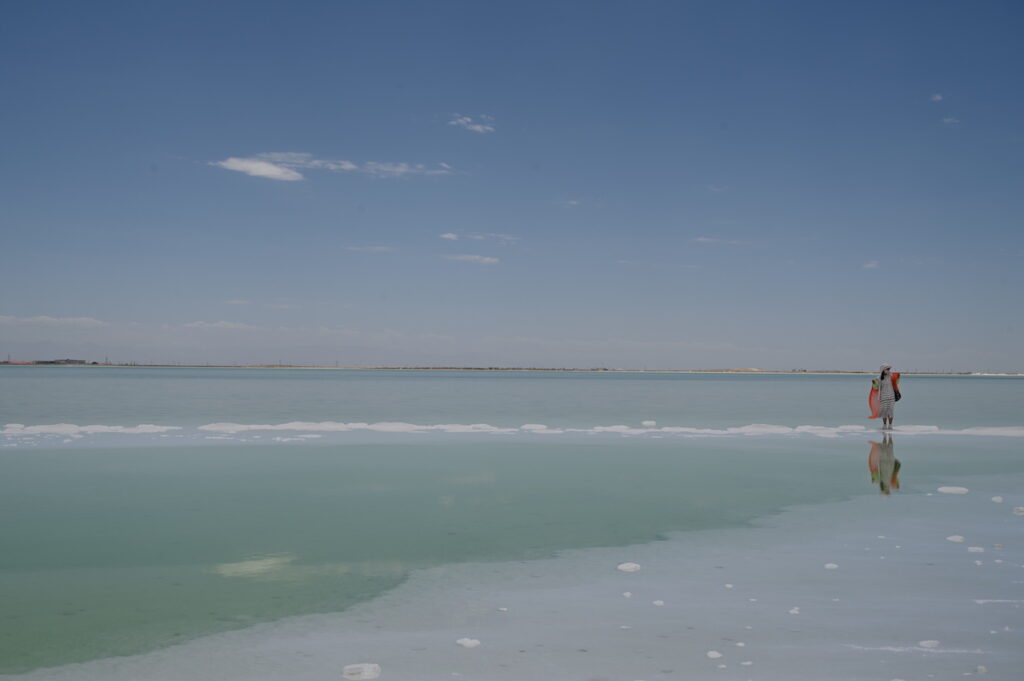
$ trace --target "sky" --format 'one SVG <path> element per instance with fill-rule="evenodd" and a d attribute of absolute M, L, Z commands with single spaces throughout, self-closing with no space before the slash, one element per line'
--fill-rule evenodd
<path fill-rule="evenodd" d="M 0 361 L 71 358 L 102 362 L 699 369 L 731 368 L 875 370 L 883 361 L 903 370 L 1024 371 L 1024 224 L 1024 87 L 1024 5 L 1016 1 L 944 2 L 546 1 L 495 2 L 359 0 L 169 2 L 40 0 L 6 5 L 0 34 Z"/>

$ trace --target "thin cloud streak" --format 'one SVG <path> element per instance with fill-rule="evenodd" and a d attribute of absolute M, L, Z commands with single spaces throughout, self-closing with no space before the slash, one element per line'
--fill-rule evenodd
<path fill-rule="evenodd" d="M 456 261 L 471 262 L 484 265 L 498 264 L 501 261 L 497 258 L 472 254 L 459 254 L 455 255 L 443 255 L 445 259 Z"/>
<path fill-rule="evenodd" d="M 308 153 L 300 152 L 268 152 L 249 157 L 231 157 L 222 161 L 213 161 L 208 164 L 256 177 L 281 181 L 298 181 L 306 178 L 299 170 L 322 170 L 341 173 L 356 173 L 381 178 L 398 178 L 418 175 L 425 176 L 453 174 L 452 167 L 445 163 L 439 163 L 432 167 L 421 164 L 412 164 L 405 162 L 390 162 L 368 161 L 360 165 L 352 161 L 341 159 L 319 159 Z"/>
<path fill-rule="evenodd" d="M 492 117 L 485 115 L 480 116 L 479 120 L 475 120 L 471 117 L 454 114 L 452 120 L 449 121 L 448 125 L 459 127 L 481 134 L 493 133 L 496 129 L 493 123 L 494 119 Z"/>
<path fill-rule="evenodd" d="M 502 233 L 473 233 L 459 234 L 451 232 L 439 235 L 439 238 L 454 241 L 465 239 L 480 241 L 495 240 L 501 245 L 511 245 L 517 243 L 520 238 L 516 236 Z"/>

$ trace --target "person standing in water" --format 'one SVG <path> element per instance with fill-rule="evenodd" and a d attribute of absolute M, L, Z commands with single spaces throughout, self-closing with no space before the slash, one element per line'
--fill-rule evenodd
<path fill-rule="evenodd" d="M 900 373 L 893 373 L 891 365 L 886 364 L 881 367 L 880 377 L 874 381 L 878 390 L 879 408 L 879 414 L 883 422 L 883 429 L 892 429 L 894 410 L 894 405 L 898 398 L 899 392 L 898 384 Z"/>

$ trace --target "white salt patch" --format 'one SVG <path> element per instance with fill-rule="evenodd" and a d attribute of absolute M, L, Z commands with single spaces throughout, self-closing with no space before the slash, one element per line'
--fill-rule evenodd
<path fill-rule="evenodd" d="M 826 568 L 824 569 L 834 570 L 839 568 L 838 564 L 834 563 L 826 563 L 824 567 Z"/>
<path fill-rule="evenodd" d="M 751 666 L 753 665 L 753 661 L 751 661 L 747 660 L 749 661 L 744 661 L 740 663 L 743 666 Z"/>
<path fill-rule="evenodd" d="M 953 486 L 944 486 L 937 489 L 938 492 L 946 494 L 956 494 L 958 495 L 967 494 L 969 490 L 965 487 Z"/>
<path fill-rule="evenodd" d="M 635 572 L 639 571 L 642 567 L 638 564 L 633 562 L 626 562 L 618 565 L 617 568 L 619 571 L 626 572 Z"/>
<path fill-rule="evenodd" d="M 360 681 L 374 679 L 381 675 L 382 670 L 380 665 L 373 663 L 360 663 L 344 666 L 342 676 L 351 681 Z"/>
<path fill-rule="evenodd" d="M 724 588 L 729 589 L 733 589 L 734 587 L 734 585 L 730 583 L 724 585 Z"/>
<path fill-rule="evenodd" d="M 715 650 L 707 651 L 706 656 L 711 659 L 718 659 L 722 657 L 721 653 Z"/>
<path fill-rule="evenodd" d="M 980 674 L 984 674 L 988 672 L 987 667 L 983 665 L 978 665 L 976 668 L 976 673 Z"/>
<path fill-rule="evenodd" d="M 983 562 L 979 560 L 975 560 L 974 563 L 975 565 L 979 566 L 983 565 Z"/>
<path fill-rule="evenodd" d="M 946 540 L 952 542 L 961 543 L 965 541 L 964 537 L 960 535 L 952 535 L 946 537 Z"/>
<path fill-rule="evenodd" d="M 658 606 L 660 607 L 665 605 L 665 602 L 662 600 L 656 600 L 652 601 L 653 605 Z"/>
<path fill-rule="evenodd" d="M 641 423 L 642 426 L 647 427 L 655 427 L 657 424 L 657 422 L 653 420 L 646 420 Z"/>
<path fill-rule="evenodd" d="M 745 642 L 736 642 L 736 647 L 744 647 L 746 646 Z"/>
<path fill-rule="evenodd" d="M 727 667 L 727 665 L 723 664 L 719 664 L 718 663 L 717 668 L 722 669 L 726 669 Z"/>
<path fill-rule="evenodd" d="M 1024 515 L 1024 507 L 1021 507 L 1017 506 L 1019 507 L 1014 507 L 1013 512 L 1014 514 L 1019 515 Z"/>
<path fill-rule="evenodd" d="M 632 592 L 627 591 L 622 593 L 623 597 L 627 598 L 631 598 L 633 596 Z"/>
<path fill-rule="evenodd" d="M 787 612 L 792 615 L 799 615 L 800 613 L 800 608 L 798 607 L 794 607 Z"/>
<path fill-rule="evenodd" d="M 919 642 L 919 646 L 926 648 L 935 648 L 939 646 L 939 641 L 935 640 L 925 640 Z"/>
<path fill-rule="evenodd" d="M 1003 503 L 1004 499 L 1002 496 L 994 496 L 990 499 L 995 503 Z"/>
<path fill-rule="evenodd" d="M 982 547 L 974 546 L 970 546 L 967 550 L 972 553 L 982 553 L 986 550 Z"/>
<path fill-rule="evenodd" d="M 500 607 L 499 606 L 498 611 L 503 612 L 508 612 L 509 610 L 509 608 L 505 607 Z"/>
<path fill-rule="evenodd" d="M 481 644 L 480 640 L 471 638 L 460 638 L 455 642 L 459 645 L 465 648 L 470 649 L 477 647 Z"/>

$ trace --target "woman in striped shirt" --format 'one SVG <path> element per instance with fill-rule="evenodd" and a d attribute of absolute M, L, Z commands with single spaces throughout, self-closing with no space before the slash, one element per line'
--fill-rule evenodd
<path fill-rule="evenodd" d="M 886 364 L 881 367 L 881 374 L 877 380 L 879 392 L 879 400 L 880 410 L 879 415 L 882 419 L 883 423 L 883 429 L 892 429 L 894 409 L 898 387 L 899 373 L 893 373 L 891 365 Z"/>

